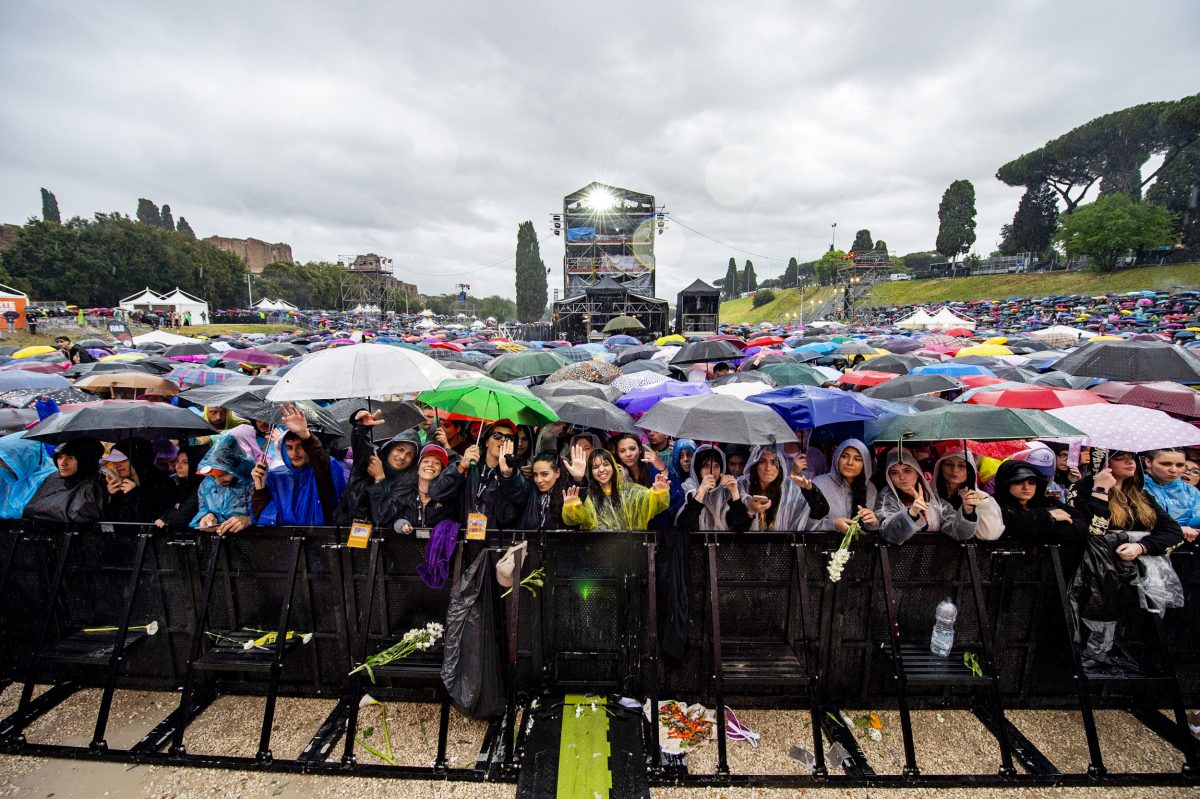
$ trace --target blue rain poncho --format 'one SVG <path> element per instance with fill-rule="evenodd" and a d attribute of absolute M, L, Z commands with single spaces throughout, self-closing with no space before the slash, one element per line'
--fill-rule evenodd
<path fill-rule="evenodd" d="M 0 437 L 0 459 L 7 468 L 0 468 L 0 518 L 13 519 L 21 518 L 25 506 L 47 477 L 57 471 L 53 459 L 49 457 L 41 443 L 25 439 L 23 431 Z"/>
<path fill-rule="evenodd" d="M 210 475 L 204 477 L 197 492 L 198 511 L 189 524 L 194 527 L 199 525 L 200 520 L 210 513 L 216 517 L 218 523 L 222 523 L 235 516 L 249 516 L 253 489 L 252 471 L 255 463 L 245 455 L 235 439 L 229 435 L 220 438 L 201 460 L 196 473 L 208 466 L 235 476 L 235 483 L 230 486 L 222 486 Z"/>
<path fill-rule="evenodd" d="M 303 441 L 310 460 L 304 467 L 295 467 L 283 445 L 279 449 L 283 464 L 269 470 L 266 477 L 266 489 L 270 499 L 258 514 L 257 524 L 265 526 L 294 526 L 325 525 L 330 523 L 346 484 L 345 472 L 339 463 L 333 462 L 315 435 Z M 320 479 L 332 480 L 332 497 L 326 508 L 322 505 Z"/>

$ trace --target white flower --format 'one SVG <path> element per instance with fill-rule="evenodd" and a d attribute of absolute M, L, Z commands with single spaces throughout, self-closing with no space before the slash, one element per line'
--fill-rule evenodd
<path fill-rule="evenodd" d="M 375 704 L 382 704 L 369 694 L 364 693 L 359 704 L 359 710 Z"/>
<path fill-rule="evenodd" d="M 305 633 L 301 635 L 301 642 L 306 645 L 310 642 L 314 634 L 310 632 L 309 633 Z"/>
<path fill-rule="evenodd" d="M 159 630 L 159 626 L 157 621 L 153 621 L 148 624 L 144 627 L 146 635 L 151 636 L 155 635 Z"/>
<path fill-rule="evenodd" d="M 883 736 L 881 730 L 869 726 L 867 729 L 867 733 L 870 738 L 874 741 L 882 741 Z"/>

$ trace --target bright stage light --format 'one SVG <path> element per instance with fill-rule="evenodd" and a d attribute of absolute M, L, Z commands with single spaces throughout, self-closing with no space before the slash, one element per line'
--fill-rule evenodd
<path fill-rule="evenodd" d="M 603 190 L 596 190 L 587 195 L 585 204 L 594 211 L 605 211 L 611 209 L 616 203 L 616 199 L 610 192 Z"/>

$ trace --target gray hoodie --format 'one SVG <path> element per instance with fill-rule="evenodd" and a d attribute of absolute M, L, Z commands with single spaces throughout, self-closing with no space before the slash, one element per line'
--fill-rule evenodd
<path fill-rule="evenodd" d="M 821 490 L 831 509 L 815 526 L 815 530 L 832 531 L 836 529 L 834 522 L 838 518 L 853 518 L 858 512 L 852 501 L 852 490 L 850 485 L 840 473 L 838 469 L 838 462 L 844 450 L 848 447 L 854 447 L 862 457 L 864 465 L 862 476 L 865 482 L 865 507 L 874 509 L 877 493 L 875 486 L 870 482 L 872 471 L 872 463 L 869 450 L 864 443 L 856 439 L 849 439 L 836 448 L 830 460 L 830 472 L 813 478 L 813 485 Z M 866 529 L 874 529 L 867 525 L 862 525 Z"/>
<path fill-rule="evenodd" d="M 917 472 L 918 480 L 929 508 L 915 519 L 909 514 L 907 506 L 902 502 L 889 474 L 884 472 L 888 488 L 880 493 L 876 513 L 880 520 L 880 535 L 887 543 L 902 544 L 918 532 L 925 533 L 941 532 L 956 540 L 967 540 L 974 537 L 976 525 L 975 513 L 968 519 L 949 502 L 940 498 L 930 486 L 914 456 L 906 450 L 901 459 L 896 449 L 888 453 L 886 461 L 886 471 L 899 462 L 909 465 Z"/>

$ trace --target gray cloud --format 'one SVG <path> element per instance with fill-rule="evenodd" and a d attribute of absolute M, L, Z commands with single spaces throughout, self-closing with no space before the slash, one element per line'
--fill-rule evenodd
<path fill-rule="evenodd" d="M 531 218 L 543 234 L 563 195 L 595 179 L 652 193 L 685 225 L 741 249 L 776 257 L 816 258 L 828 245 L 832 221 L 842 245 L 862 226 L 900 252 L 929 248 L 936 234 L 936 209 L 945 186 L 958 177 L 973 180 L 978 193 L 980 251 L 991 251 L 1020 194 L 992 177 L 998 165 L 1099 114 L 1146 100 L 1176 98 L 1196 91 L 1200 7 L 1186 0 L 1169 0 L 1136 9 L 1113 2 L 1010 0 L 972 9 L 943 3 L 830 0 L 806 3 L 559 4 L 338 7 L 317 3 L 211 3 L 199 8 L 112 1 L 101 9 L 67 3 L 9 4 L 0 14 L 0 66 L 7 92 L 0 127 L 0 220 L 20 221 L 39 212 L 38 186 L 55 190 L 65 215 L 133 209 L 139 195 L 169 204 L 199 232 L 288 241 L 299 259 L 324 259 L 371 250 L 391 256 L 427 292 L 441 292 L 468 281 L 476 292 L 513 294 L 511 262 L 483 268 L 513 252 L 517 223 Z M 729 256 L 754 259 L 759 277 L 780 273 L 783 262 L 732 251 L 674 223 L 659 243 L 659 293 L 668 297 L 695 277 L 717 278 Z M 542 255 L 558 276 L 561 240 L 545 241 Z"/>

